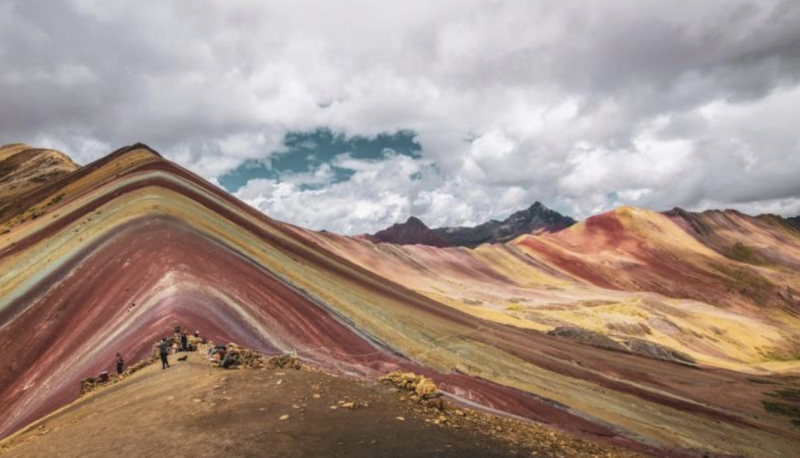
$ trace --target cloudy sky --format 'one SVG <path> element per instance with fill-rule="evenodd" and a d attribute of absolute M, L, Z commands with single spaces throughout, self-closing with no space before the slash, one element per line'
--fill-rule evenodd
<path fill-rule="evenodd" d="M 142 141 L 277 218 L 313 228 L 348 233 L 373 231 L 415 214 L 432 226 L 472 224 L 505 216 L 536 201 L 579 218 L 625 204 L 662 210 L 677 206 L 692 209 L 735 208 L 751 213 L 800 214 L 800 4 L 797 0 L 539 1 L 408 0 L 401 2 L 354 1 L 181 0 L 150 2 L 122 0 L 3 0 L 0 4 L 0 143 L 20 142 L 61 149 L 83 164 L 124 145 Z"/>

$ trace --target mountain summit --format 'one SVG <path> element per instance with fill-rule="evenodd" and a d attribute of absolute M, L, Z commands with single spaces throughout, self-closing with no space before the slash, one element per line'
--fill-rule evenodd
<path fill-rule="evenodd" d="M 451 245 L 460 246 L 474 247 L 484 243 L 500 243 L 505 242 L 525 234 L 548 232 L 555 232 L 573 225 L 577 222 L 571 217 L 562 215 L 537 201 L 527 209 L 515 212 L 503 221 L 492 220 L 474 227 L 439 228 L 433 230 L 436 235 L 448 241 Z"/>
<path fill-rule="evenodd" d="M 463 246 L 472 248 L 485 243 L 503 243 L 525 234 L 548 232 L 555 232 L 573 225 L 576 221 L 570 217 L 562 215 L 539 202 L 536 202 L 528 208 L 514 213 L 502 221 L 492 220 L 473 227 L 446 227 L 431 229 L 420 220 L 412 216 L 404 223 L 395 224 L 391 227 L 366 237 L 371 241 L 405 245 L 420 244 L 440 247 L 447 246 Z"/>
<path fill-rule="evenodd" d="M 366 237 L 373 242 L 382 242 L 406 245 L 418 244 L 439 247 L 446 247 L 451 245 L 448 242 L 438 236 L 426 225 L 418 218 L 411 216 L 403 223 L 397 223 L 388 228 Z"/>

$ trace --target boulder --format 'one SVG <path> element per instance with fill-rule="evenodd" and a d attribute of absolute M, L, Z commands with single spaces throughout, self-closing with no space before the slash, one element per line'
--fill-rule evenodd
<path fill-rule="evenodd" d="M 626 346 L 608 337 L 597 332 L 574 326 L 559 326 L 547 333 L 548 335 L 573 340 L 580 343 L 593 346 L 599 348 L 623 352 L 627 351 Z"/>
<path fill-rule="evenodd" d="M 685 364 L 689 364 L 693 365 L 697 363 L 691 356 L 663 345 L 653 342 L 640 339 L 631 339 L 625 342 L 625 343 L 630 352 L 639 355 L 662 360 Z"/>
<path fill-rule="evenodd" d="M 393 372 L 378 379 L 382 382 L 390 383 L 400 388 L 413 392 L 412 399 L 418 402 L 421 402 L 439 396 L 435 383 L 429 378 L 422 375 L 418 375 L 412 372 Z"/>

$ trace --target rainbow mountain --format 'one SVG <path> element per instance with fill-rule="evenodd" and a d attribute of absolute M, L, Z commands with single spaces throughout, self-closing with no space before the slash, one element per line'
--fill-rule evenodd
<path fill-rule="evenodd" d="M 0 345 L 4 354 L 0 368 L 0 439 L 77 398 L 80 379 L 111 367 L 114 350 L 139 358 L 150 355 L 152 343 L 177 321 L 218 341 L 232 342 L 270 354 L 293 351 L 309 362 L 349 377 L 369 379 L 397 370 L 427 374 L 453 399 L 503 414 L 532 420 L 573 434 L 659 456 L 690 456 L 700 450 L 721 456 L 787 457 L 797 452 L 800 440 L 797 397 L 800 361 L 800 231 L 787 220 L 774 216 L 751 217 L 734 211 L 692 213 L 677 209 L 664 213 L 625 207 L 586 219 L 558 232 L 522 235 L 507 242 L 471 248 L 389 244 L 305 229 L 272 219 L 143 145 L 136 143 L 80 168 L 61 153 L 15 145 L 0 148 Z M 22 179 L 22 164 L 48 164 L 41 179 Z"/>

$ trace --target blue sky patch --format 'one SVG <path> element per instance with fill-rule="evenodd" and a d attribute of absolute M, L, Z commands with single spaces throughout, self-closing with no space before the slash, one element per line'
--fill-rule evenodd
<path fill-rule="evenodd" d="M 249 160 L 233 170 L 218 178 L 220 184 L 230 192 L 236 192 L 250 180 L 262 178 L 280 181 L 287 177 L 295 177 L 299 175 L 309 175 L 323 171 L 328 178 L 326 182 L 316 182 L 312 179 L 302 183 L 300 187 L 303 190 L 321 188 L 330 184 L 349 180 L 356 171 L 335 164 L 337 156 L 363 160 L 380 160 L 390 153 L 419 158 L 421 150 L 412 131 L 402 130 L 392 134 L 383 133 L 373 137 L 355 136 L 351 137 L 323 128 L 315 130 L 304 132 L 290 132 L 285 135 L 283 149 L 272 153 L 269 157 L 263 160 Z"/>

